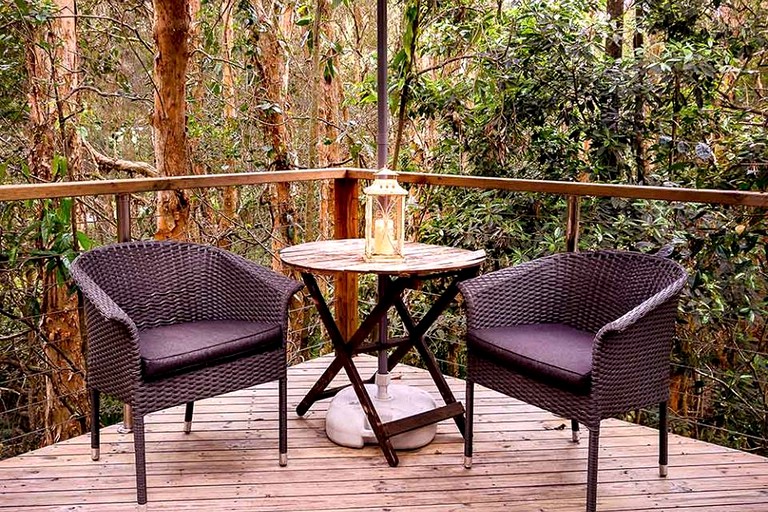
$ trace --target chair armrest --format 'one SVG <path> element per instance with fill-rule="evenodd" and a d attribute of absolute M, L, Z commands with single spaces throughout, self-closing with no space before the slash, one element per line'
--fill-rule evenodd
<path fill-rule="evenodd" d="M 467 310 L 467 329 L 483 329 L 504 326 L 540 323 L 550 323 L 559 321 L 554 316 L 556 312 L 557 293 L 553 293 L 553 287 L 557 287 L 555 271 L 549 257 L 536 260 L 498 270 L 461 282 L 458 286 L 466 302 Z"/>
<path fill-rule="evenodd" d="M 613 332 L 623 332 L 639 320 L 644 317 L 650 314 L 672 299 L 673 299 L 676 306 L 678 299 L 686 280 L 684 276 L 644 301 L 617 319 L 607 324 L 600 329 L 596 335 L 597 338 L 602 338 L 605 334 Z"/>
<path fill-rule="evenodd" d="M 102 316 L 104 320 L 115 322 L 124 325 L 129 332 L 134 333 L 138 332 L 135 324 L 128 316 L 90 277 L 86 272 L 79 268 L 76 261 L 71 265 L 71 274 L 76 284 L 86 298 L 97 312 Z"/>
<path fill-rule="evenodd" d="M 686 279 L 682 277 L 617 319 L 607 324 L 596 333 L 593 349 L 593 364 L 592 375 L 594 391 L 600 402 L 604 417 L 615 413 L 649 405 L 666 399 L 668 393 L 670 369 L 669 364 L 679 296 Z"/>
<path fill-rule="evenodd" d="M 71 268 L 72 277 L 83 294 L 86 314 L 86 333 L 88 370 L 86 375 L 89 385 L 126 402 L 131 404 L 134 391 L 141 378 L 141 366 L 138 342 L 138 330 L 136 325 L 127 315 L 75 262 Z"/>

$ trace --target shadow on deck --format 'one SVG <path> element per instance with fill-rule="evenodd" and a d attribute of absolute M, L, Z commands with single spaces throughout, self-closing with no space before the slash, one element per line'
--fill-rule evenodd
<path fill-rule="evenodd" d="M 328 400 L 316 404 L 304 418 L 298 418 L 293 409 L 329 362 L 327 356 L 289 368 L 289 464 L 284 469 L 278 466 L 277 429 L 277 382 L 196 403 L 192 434 L 183 435 L 183 406 L 147 416 L 148 503 L 145 510 L 263 511 L 316 512 L 502 510 L 526 512 L 541 511 L 580 511 L 584 509 L 586 473 L 586 439 L 579 445 L 571 443 L 569 421 L 478 386 L 476 390 L 475 448 L 474 468 L 463 469 L 463 440 L 452 420 L 440 423 L 435 441 L 419 450 L 400 453 L 400 466 L 390 469 L 377 446 L 358 449 L 337 447 L 325 437 L 323 420 Z M 670 436 L 669 478 L 657 477 L 657 431 L 613 419 L 602 422 L 598 506 L 601 511 L 664 511 L 768 512 L 768 459 L 679 436 Z M 0 509 L 17 510 L 117 511 L 136 510 L 132 437 L 118 434 L 114 426 L 102 430 L 101 461 L 90 461 L 90 437 L 86 435 L 0 462 Z M 400 365 L 395 371 L 403 383 L 423 387 L 439 397 L 426 371 Z M 376 359 L 365 356 L 357 360 L 363 374 L 373 373 Z M 463 401 L 464 382 L 448 378 L 457 398 Z"/>

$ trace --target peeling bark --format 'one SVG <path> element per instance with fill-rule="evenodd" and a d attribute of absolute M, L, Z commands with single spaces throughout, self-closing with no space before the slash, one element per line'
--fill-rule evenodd
<path fill-rule="evenodd" d="M 98 169 L 106 173 L 115 172 L 123 172 L 140 174 L 149 177 L 157 177 L 159 174 L 153 166 L 144 162 L 132 161 L 109 157 L 95 149 L 91 144 L 86 141 L 82 141 L 84 146 L 92 157 Z"/>
<path fill-rule="evenodd" d="M 31 173 L 44 182 L 76 178 L 80 166 L 82 145 L 71 120 L 78 109 L 79 97 L 77 93 L 79 60 L 76 33 L 76 4 L 74 0 L 55 0 L 57 15 L 46 25 L 32 32 L 27 47 L 26 62 L 29 79 L 28 100 L 30 108 L 29 122 L 30 146 L 28 162 Z M 70 292 L 66 284 L 58 280 L 56 268 L 50 268 L 48 260 L 42 260 L 38 270 L 43 292 L 39 322 L 37 326 L 43 356 L 48 367 L 55 370 L 45 374 L 40 393 L 45 399 L 43 408 L 29 411 L 34 427 L 44 427 L 43 443 L 48 444 L 79 435 L 87 429 L 88 405 L 84 379 L 84 347 L 81 335 L 77 296 Z M 67 176 L 55 175 L 51 165 L 57 155 L 65 158 L 67 165 Z M 71 221 L 73 248 L 77 250 L 75 233 L 78 211 L 73 201 Z M 60 206 L 57 200 L 47 205 L 41 201 L 38 214 L 41 218 L 48 213 L 46 209 Z M 37 240 L 38 249 L 48 250 L 51 242 L 41 237 Z M 38 44 L 42 39 L 46 44 Z"/>
<path fill-rule="evenodd" d="M 611 57 L 615 59 L 621 58 L 623 49 L 623 34 L 624 0 L 607 0 L 607 4 L 606 9 L 612 29 L 612 34 L 609 34 L 606 41 L 606 53 Z"/>
<path fill-rule="evenodd" d="M 232 52 L 234 45 L 234 32 L 232 15 L 234 0 L 223 0 L 221 14 L 222 23 L 221 46 L 223 52 L 222 73 L 222 96 L 224 100 L 224 123 L 234 123 L 238 112 L 235 107 L 236 95 L 234 76 L 230 63 L 232 58 Z M 218 245 L 223 248 L 230 248 L 230 242 L 227 235 L 232 227 L 232 221 L 235 217 L 239 200 L 237 187 L 225 187 L 221 192 L 222 211 L 218 221 Z M 231 157 L 226 161 L 230 169 L 235 167 L 235 159 Z"/>
<path fill-rule="evenodd" d="M 255 91 L 255 102 L 262 104 L 267 103 L 273 107 L 258 109 L 258 115 L 261 122 L 266 143 L 271 146 L 269 170 L 283 170 L 292 168 L 289 158 L 290 133 L 287 125 L 288 119 L 285 115 L 285 99 L 284 83 L 287 73 L 286 58 L 278 37 L 280 21 L 284 18 L 283 7 L 275 3 L 267 2 L 270 10 L 266 10 L 263 0 L 253 0 L 252 5 L 259 19 L 251 28 L 250 43 L 255 50 L 252 54 L 252 63 L 258 78 L 258 85 Z M 282 265 L 278 256 L 279 250 L 294 243 L 296 238 L 295 219 L 295 208 L 289 184 L 281 183 L 269 186 L 269 203 L 272 219 L 272 267 L 278 271 L 282 271 Z"/>
<path fill-rule="evenodd" d="M 342 151 L 340 139 L 340 127 L 342 123 L 342 102 L 343 94 L 341 81 L 335 70 L 339 70 L 338 56 L 334 49 L 330 48 L 324 58 L 326 64 L 321 71 L 321 101 L 319 107 L 319 117 L 322 121 L 320 127 L 320 138 L 318 148 L 318 159 L 320 168 L 340 166 L 342 162 Z M 333 229 L 333 203 L 334 197 L 332 182 L 323 180 L 320 184 L 319 230 L 321 238 L 327 239 L 332 237 Z M 337 36 L 334 27 L 331 10 L 327 0 L 318 0 L 324 4 L 323 9 L 328 18 L 323 27 L 326 39 L 333 42 Z M 334 73 L 327 72 L 332 69 Z"/>
<path fill-rule="evenodd" d="M 188 0 L 154 0 L 154 38 L 157 49 L 154 65 L 155 80 L 157 84 L 152 121 L 156 167 L 161 176 L 185 175 L 188 167 L 186 128 L 186 109 L 185 82 L 189 58 L 188 41 L 190 26 L 190 9 Z M 157 224 L 156 239 L 187 239 L 190 204 L 186 191 L 159 191 L 157 198 Z"/>

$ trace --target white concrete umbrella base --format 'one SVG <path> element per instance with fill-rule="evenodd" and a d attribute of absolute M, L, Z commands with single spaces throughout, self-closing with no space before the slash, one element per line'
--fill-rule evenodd
<path fill-rule="evenodd" d="M 347 387 L 335 395 L 330 404 L 326 417 L 326 432 L 329 439 L 335 443 L 346 447 L 361 448 L 366 444 L 379 444 L 364 413 L 353 388 Z M 373 384 L 365 384 L 366 389 L 382 422 L 385 423 L 435 409 L 436 403 L 429 393 L 421 389 L 405 385 L 390 384 L 387 388 L 389 399 L 377 399 L 377 386 Z M 429 444 L 436 436 L 437 424 L 431 424 L 396 436 L 390 439 L 394 449 L 399 450 L 415 449 Z"/>

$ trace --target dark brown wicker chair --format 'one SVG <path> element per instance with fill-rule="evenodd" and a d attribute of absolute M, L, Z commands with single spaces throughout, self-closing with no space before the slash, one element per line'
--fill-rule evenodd
<path fill-rule="evenodd" d="M 141 505 L 147 502 L 144 427 L 143 417 L 151 412 L 186 403 L 185 432 L 190 432 L 194 401 L 275 380 L 279 380 L 279 444 L 280 464 L 285 466 L 287 454 L 286 358 L 285 351 L 289 299 L 302 287 L 300 283 L 223 250 L 208 246 L 176 242 L 133 242 L 101 247 L 78 256 L 72 266 L 72 275 L 84 298 L 87 332 L 87 381 L 92 403 L 92 458 L 99 459 L 99 393 L 108 394 L 132 406 L 138 501 Z"/>
<path fill-rule="evenodd" d="M 669 359 L 679 296 L 687 278 L 685 270 L 673 261 L 645 254 L 615 251 L 559 254 L 490 273 L 459 284 L 467 306 L 467 421 L 465 447 L 465 467 L 472 467 L 472 447 L 473 383 L 479 384 L 571 419 L 574 441 L 578 441 L 578 421 L 590 430 L 589 442 L 586 511 L 596 511 L 599 427 L 602 419 L 659 403 L 660 476 L 665 476 L 667 463 L 667 406 L 670 370 Z"/>

